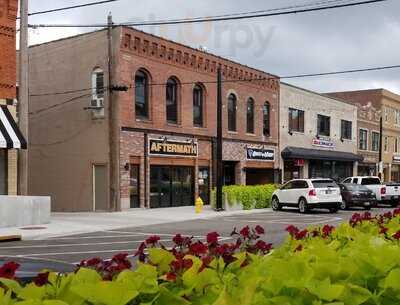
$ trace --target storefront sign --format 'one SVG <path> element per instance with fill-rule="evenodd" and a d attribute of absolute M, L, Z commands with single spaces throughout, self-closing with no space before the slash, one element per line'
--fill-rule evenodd
<path fill-rule="evenodd" d="M 304 167 L 305 163 L 305 160 L 303 159 L 298 159 L 294 161 L 294 165 L 298 167 Z"/>
<path fill-rule="evenodd" d="M 400 164 L 400 156 L 393 156 L 393 162 L 399 162 Z"/>
<path fill-rule="evenodd" d="M 334 148 L 334 144 L 333 141 L 324 139 L 319 139 L 315 138 L 314 140 L 313 138 L 312 145 L 314 146 L 328 148 Z"/>
<path fill-rule="evenodd" d="M 274 161 L 275 159 L 275 151 L 271 149 L 251 148 L 247 148 L 247 159 L 249 160 L 268 161 Z"/>
<path fill-rule="evenodd" d="M 194 142 L 184 142 L 173 140 L 153 139 L 149 139 L 149 155 L 173 156 L 196 157 L 198 156 L 198 143 Z"/>

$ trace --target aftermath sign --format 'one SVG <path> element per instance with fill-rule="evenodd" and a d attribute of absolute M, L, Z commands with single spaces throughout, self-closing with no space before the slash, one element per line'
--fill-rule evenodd
<path fill-rule="evenodd" d="M 161 139 L 149 139 L 149 155 L 176 156 L 197 157 L 198 153 L 198 143 L 187 142 L 183 142 L 167 140 L 165 141 Z"/>

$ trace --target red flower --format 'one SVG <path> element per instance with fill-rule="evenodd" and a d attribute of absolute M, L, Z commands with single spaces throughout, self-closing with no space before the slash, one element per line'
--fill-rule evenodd
<path fill-rule="evenodd" d="M 36 286 L 41 287 L 47 284 L 48 284 L 49 271 L 44 273 L 39 273 L 35 279 L 34 278 L 34 282 Z"/>
<path fill-rule="evenodd" d="M 90 259 L 84 262 L 84 265 L 88 267 L 95 267 L 102 264 L 103 262 L 103 260 L 99 258 L 94 258 Z"/>
<path fill-rule="evenodd" d="M 170 272 L 166 274 L 166 279 L 171 282 L 175 282 L 177 278 L 177 275 L 174 273 Z"/>
<path fill-rule="evenodd" d="M 205 256 L 207 257 L 202 258 L 202 264 L 198 272 L 200 273 L 201 272 L 207 267 L 208 267 L 211 262 L 213 261 L 213 257 L 209 256 Z"/>
<path fill-rule="evenodd" d="M 395 208 L 397 209 L 393 210 L 393 216 L 395 217 L 400 215 L 400 208 Z"/>
<path fill-rule="evenodd" d="M 323 236 L 324 237 L 330 236 L 332 232 L 333 232 L 335 228 L 334 226 L 326 225 L 325 225 L 322 230 Z"/>
<path fill-rule="evenodd" d="M 244 237 L 245 238 L 249 238 L 250 236 L 250 230 L 249 226 L 244 227 L 240 232 L 240 235 Z"/>
<path fill-rule="evenodd" d="M 146 239 L 146 244 L 151 245 L 155 246 L 154 245 L 160 240 L 160 237 L 156 235 L 153 235 Z"/>
<path fill-rule="evenodd" d="M 299 231 L 299 229 L 293 225 L 291 225 L 287 227 L 286 230 L 292 237 L 296 235 Z"/>
<path fill-rule="evenodd" d="M 121 253 L 116 255 L 111 259 L 115 262 L 122 262 L 126 260 L 129 254 L 127 253 Z"/>
<path fill-rule="evenodd" d="M 306 229 L 304 230 L 299 232 L 295 234 L 295 239 L 297 240 L 301 240 L 305 238 L 306 236 L 307 238 L 308 230 Z"/>
<path fill-rule="evenodd" d="M 174 243 L 178 246 L 182 246 L 184 241 L 184 237 L 180 234 L 176 234 L 174 238 L 172 239 Z"/>
<path fill-rule="evenodd" d="M 193 255 L 200 256 L 203 254 L 206 254 L 208 250 L 208 247 L 206 245 L 199 241 L 200 242 L 195 243 L 190 246 L 190 251 Z"/>
<path fill-rule="evenodd" d="M 400 240 L 400 231 L 396 232 L 398 233 L 393 234 L 393 236 L 392 237 L 397 240 Z"/>
<path fill-rule="evenodd" d="M 0 278 L 14 279 L 15 277 L 15 273 L 20 266 L 20 264 L 13 262 L 7 262 L 9 263 L 5 263 L 1 268 L 0 266 Z"/>
<path fill-rule="evenodd" d="M 207 235 L 207 243 L 210 244 L 214 245 L 218 243 L 218 239 L 220 235 L 216 232 L 212 232 L 208 234 Z"/>
<path fill-rule="evenodd" d="M 388 232 L 388 228 L 382 226 L 380 229 L 379 234 L 386 234 Z"/>
<path fill-rule="evenodd" d="M 259 225 L 258 224 L 255 228 L 256 233 L 260 235 L 266 234 L 265 233 L 265 232 L 264 228 Z"/>
<path fill-rule="evenodd" d="M 318 229 L 315 229 L 311 232 L 312 236 L 313 237 L 317 237 L 321 234 L 320 233 Z"/>
<path fill-rule="evenodd" d="M 255 246 L 256 248 L 264 253 L 265 253 L 269 252 L 272 248 L 272 244 L 268 244 L 265 242 L 261 240 L 259 240 L 256 244 Z"/>

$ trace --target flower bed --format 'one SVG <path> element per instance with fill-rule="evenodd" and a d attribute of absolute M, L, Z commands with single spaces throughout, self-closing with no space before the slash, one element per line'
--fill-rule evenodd
<path fill-rule="evenodd" d="M 82 262 L 75 273 L 63 275 L 44 271 L 30 284 L 22 286 L 14 276 L 18 265 L 11 262 L 0 268 L 0 304 L 9 305 L 63 305 L 67 304 L 76 305 L 96 304 L 113 305 L 190 305 L 244 305 L 348 305 L 389 305 L 400 304 L 400 209 L 391 212 L 373 217 L 370 213 L 355 214 L 350 221 L 335 228 L 331 226 L 313 227 L 303 230 L 291 225 L 287 229 L 289 235 L 283 245 L 273 250 L 271 245 L 261 240 L 264 230 L 260 225 L 252 229 L 248 227 L 231 232 L 236 242 L 223 244 L 219 242 L 219 235 L 215 232 L 208 234 L 204 243 L 178 234 L 173 239 L 173 249 L 162 247 L 159 236 L 151 236 L 141 245 L 135 254 L 140 262 L 133 271 L 126 254 L 117 255 L 110 261 L 94 259 Z"/>
<path fill-rule="evenodd" d="M 223 186 L 223 192 L 225 209 L 229 209 L 237 207 L 245 210 L 256 209 L 261 209 L 270 207 L 273 192 L 277 189 L 277 185 L 270 184 L 266 185 L 246 186 L 239 185 Z M 215 190 L 213 190 L 211 196 L 211 204 L 214 208 L 216 204 Z"/>

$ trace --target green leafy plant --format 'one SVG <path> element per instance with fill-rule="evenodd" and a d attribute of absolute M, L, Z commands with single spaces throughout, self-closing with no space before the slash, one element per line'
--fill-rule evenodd
<path fill-rule="evenodd" d="M 292 225 L 287 227 L 288 237 L 281 246 L 273 250 L 270 245 L 260 239 L 265 232 L 262 227 L 235 229 L 232 233 L 233 242 L 222 244 L 218 232 L 209 232 L 204 243 L 178 234 L 172 239 L 173 247 L 169 249 L 162 245 L 158 236 L 151 236 L 141 244 L 136 254 L 138 261 L 133 271 L 126 254 L 119 254 L 109 261 L 94 259 L 82 262 L 75 273 L 63 275 L 45 271 L 29 284 L 22 285 L 14 275 L 19 265 L 11 262 L 0 267 L 0 304 L 9 305 L 165 305 L 175 304 L 184 305 L 385 305 L 400 305 L 400 209 L 373 217 L 370 213 L 354 214 L 350 221 L 335 227 L 329 225 L 301 229 Z"/>
<path fill-rule="evenodd" d="M 276 185 L 269 184 L 269 185 L 244 186 L 240 185 L 223 186 L 223 200 L 227 203 L 229 207 L 240 205 L 244 210 L 257 209 L 261 209 L 270 207 L 273 192 L 277 189 Z M 216 204 L 216 199 L 215 188 L 211 195 L 211 204 L 214 208 Z"/>

